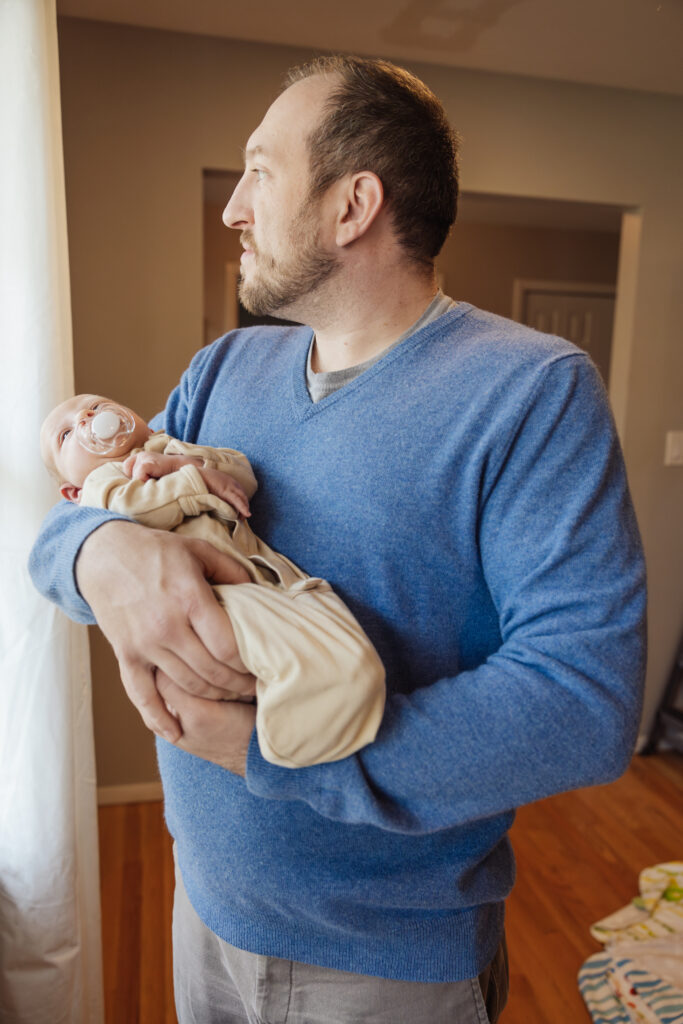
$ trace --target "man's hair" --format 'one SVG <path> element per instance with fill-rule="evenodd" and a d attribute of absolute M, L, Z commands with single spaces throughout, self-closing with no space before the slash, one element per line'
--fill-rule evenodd
<path fill-rule="evenodd" d="M 384 60 L 333 55 L 319 57 L 291 69 L 285 79 L 285 88 L 314 75 L 336 75 L 340 80 L 327 100 L 321 121 L 310 133 L 307 140 L 311 173 L 311 197 L 315 198 L 346 174 L 366 170 L 375 173 L 382 182 L 386 202 L 398 240 L 411 258 L 430 265 L 441 249 L 456 216 L 458 191 L 457 136 L 451 127 L 442 104 L 426 85 L 409 72 Z"/>

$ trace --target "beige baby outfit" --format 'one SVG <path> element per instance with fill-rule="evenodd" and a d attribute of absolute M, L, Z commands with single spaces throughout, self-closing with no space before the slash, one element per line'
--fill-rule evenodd
<path fill-rule="evenodd" d="M 352 614 L 326 581 L 305 575 L 296 565 L 260 540 L 232 506 L 209 492 L 196 466 L 189 465 L 158 479 L 132 480 L 123 473 L 121 462 L 111 461 L 90 472 L 83 486 L 80 504 L 119 512 L 145 525 L 205 540 L 243 565 L 253 582 L 212 587 L 218 600 L 229 615 L 243 663 L 256 678 L 258 740 L 263 757 L 280 766 L 295 767 L 342 759 L 374 740 L 384 710 L 385 672 L 379 656 Z M 156 432 L 144 446 L 145 451 L 202 457 L 205 467 L 218 469 L 238 480 L 250 498 L 258 487 L 248 459 L 238 451 L 195 446 Z"/>

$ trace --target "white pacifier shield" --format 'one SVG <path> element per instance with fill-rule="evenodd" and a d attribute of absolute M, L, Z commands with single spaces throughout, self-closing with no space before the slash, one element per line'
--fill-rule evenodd
<path fill-rule="evenodd" d="M 108 440 L 114 436 L 119 430 L 121 426 L 120 418 L 116 413 L 111 410 L 105 410 L 100 412 L 92 419 L 91 426 L 92 433 L 97 437 L 103 440 Z"/>
<path fill-rule="evenodd" d="M 94 454 L 109 455 L 118 451 L 128 442 L 135 429 L 135 420 L 130 411 L 112 402 L 102 402 L 93 415 L 89 415 L 79 423 L 76 432 L 76 436 L 81 446 L 86 450 Z"/>

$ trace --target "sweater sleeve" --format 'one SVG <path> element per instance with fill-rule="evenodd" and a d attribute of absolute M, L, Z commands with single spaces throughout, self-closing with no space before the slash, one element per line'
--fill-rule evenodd
<path fill-rule="evenodd" d="M 491 456 L 479 500 L 479 544 L 481 568 L 498 614 L 501 644 L 481 665 L 405 694 L 392 694 L 376 742 L 339 763 L 288 770 L 264 762 L 253 736 L 247 763 L 247 786 L 253 794 L 272 799 L 303 800 L 320 814 L 334 820 L 412 834 L 428 833 L 489 817 L 564 790 L 609 781 L 624 772 L 634 747 L 641 705 L 645 654 L 645 571 L 639 536 L 628 492 L 623 461 L 602 384 L 588 359 L 569 357 L 557 361 L 545 371 L 509 436 Z"/>
<path fill-rule="evenodd" d="M 30 554 L 28 566 L 30 575 L 34 585 L 43 596 L 57 605 L 74 621 L 93 625 L 95 621 L 89 606 L 82 597 L 76 583 L 75 570 L 76 561 L 82 545 L 93 532 L 106 523 L 116 520 L 127 520 L 126 516 L 96 508 L 85 508 L 67 501 L 62 501 L 53 507 L 44 520 L 39 534 Z"/>

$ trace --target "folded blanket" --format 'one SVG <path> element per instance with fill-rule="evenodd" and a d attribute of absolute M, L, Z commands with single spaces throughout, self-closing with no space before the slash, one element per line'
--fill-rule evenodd
<path fill-rule="evenodd" d="M 581 993 L 595 1024 L 683 1024 L 683 862 L 670 862 L 645 869 L 639 877 L 639 894 L 630 904 L 592 926 L 591 934 L 606 945 L 605 951 L 589 958 L 579 971 L 578 982 Z"/>

